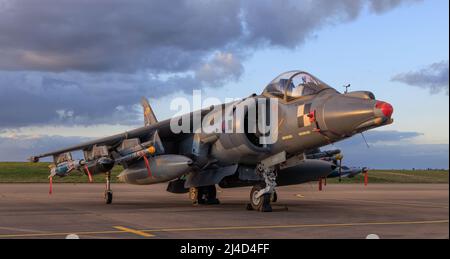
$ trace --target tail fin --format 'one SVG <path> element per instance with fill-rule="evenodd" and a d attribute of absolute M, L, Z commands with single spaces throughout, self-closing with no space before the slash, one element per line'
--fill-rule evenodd
<path fill-rule="evenodd" d="M 145 97 L 142 97 L 141 102 L 142 108 L 143 106 L 144 118 L 144 122 L 145 126 L 148 126 L 157 123 L 158 121 L 148 101 Z"/>

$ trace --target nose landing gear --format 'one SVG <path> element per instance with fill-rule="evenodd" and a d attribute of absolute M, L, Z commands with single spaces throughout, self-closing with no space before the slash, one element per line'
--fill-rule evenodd
<path fill-rule="evenodd" d="M 256 184 L 252 189 L 250 193 L 250 204 L 247 205 L 247 209 L 252 210 L 263 212 L 272 212 L 271 202 L 277 202 L 277 195 L 275 190 L 276 182 L 276 171 L 274 167 L 266 168 L 261 165 L 257 169 L 260 174 L 264 179 L 264 183 Z"/>
<path fill-rule="evenodd" d="M 254 210 L 262 212 L 272 212 L 271 202 L 276 202 L 277 200 L 277 195 L 275 191 L 271 194 L 270 193 L 266 193 L 260 196 L 257 196 L 259 192 L 264 189 L 263 184 L 258 184 L 253 187 L 250 193 L 250 202 L 247 206 L 247 210 Z"/>

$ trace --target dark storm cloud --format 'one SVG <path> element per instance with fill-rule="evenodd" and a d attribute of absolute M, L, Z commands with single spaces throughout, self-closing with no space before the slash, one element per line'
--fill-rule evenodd
<path fill-rule="evenodd" d="M 0 61 L 0 68 L 8 70 L 26 70 L 59 71 L 73 70 L 86 71 L 134 71 L 144 69 L 171 71 L 180 71 L 189 69 L 192 64 L 199 63 L 208 51 L 222 47 L 240 36 L 239 1 L 138 1 L 102 0 L 98 1 L 46 0 L 37 1 L 29 0 L 5 1 L 4 7 L 0 11 L 0 52 L 3 57 Z"/>
<path fill-rule="evenodd" d="M 141 108 L 135 105 L 143 95 L 152 99 L 178 92 L 183 92 L 189 94 L 195 89 L 221 86 L 225 81 L 238 79 L 243 71 L 243 67 L 237 58 L 230 54 L 216 53 L 210 61 L 196 67 L 192 74 L 182 75 L 173 75 L 163 78 L 144 73 L 125 74 L 121 73 L 91 73 L 71 72 L 59 73 L 49 72 L 45 73 L 37 72 L 0 72 L 0 76 L 6 84 L 0 83 L 0 128 L 17 127 L 31 125 L 47 124 L 84 125 L 120 123 L 131 125 L 142 124 Z"/>
<path fill-rule="evenodd" d="M 292 48 L 299 46 L 319 29 L 325 26 L 355 20 L 365 9 L 377 13 L 382 13 L 405 3 L 411 3 L 417 0 L 353 0 L 239 1 L 182 0 L 166 1 L 140 1 L 102 0 L 98 1 L 44 0 L 0 0 L 0 128 L 52 123 L 79 124 L 112 123 L 134 124 L 139 116 L 133 108 L 142 95 L 157 98 L 179 91 L 189 93 L 192 88 L 218 87 L 231 80 L 238 80 L 244 71 L 242 61 L 257 48 L 274 46 Z"/>
<path fill-rule="evenodd" d="M 393 77 L 391 81 L 396 81 L 401 82 L 407 84 L 411 86 L 419 87 L 424 89 L 428 89 L 432 94 L 437 94 L 443 92 L 449 95 L 449 60 L 431 64 L 431 65 L 418 71 L 415 71 L 399 74 Z"/>
<path fill-rule="evenodd" d="M 349 0 L 331 1 L 327 0 L 248 1 L 211 1 L 207 0 L 143 1 L 102 0 L 98 1 L 46 0 L 3 0 L 0 9 L 0 69 L 15 70 L 64 71 L 68 70 L 91 71 L 135 71 L 145 69 L 156 71 L 183 71 L 200 62 L 211 50 L 224 49 L 233 45 L 243 48 L 242 43 L 259 41 L 277 45 L 293 47 L 303 42 L 308 35 L 327 23 L 336 23 L 355 19 L 366 6 L 378 13 L 389 10 L 404 2 L 412 2 L 416 0 Z"/>

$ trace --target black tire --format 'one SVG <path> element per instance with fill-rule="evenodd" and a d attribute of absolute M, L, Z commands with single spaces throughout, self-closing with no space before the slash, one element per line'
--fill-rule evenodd
<path fill-rule="evenodd" d="M 260 210 L 262 212 L 272 212 L 272 208 L 270 203 L 271 199 L 271 194 L 267 194 L 269 193 L 262 195 L 263 201 L 263 202 L 262 206 Z"/>
<path fill-rule="evenodd" d="M 111 204 L 113 199 L 113 193 L 111 191 L 107 191 L 106 193 L 105 191 L 105 203 L 107 204 Z"/>
<path fill-rule="evenodd" d="M 263 203 L 263 197 L 256 198 L 256 194 L 262 189 L 265 188 L 261 185 L 260 184 L 253 186 L 253 187 L 250 193 L 250 204 L 254 211 L 255 210 L 260 211 L 262 207 Z"/>

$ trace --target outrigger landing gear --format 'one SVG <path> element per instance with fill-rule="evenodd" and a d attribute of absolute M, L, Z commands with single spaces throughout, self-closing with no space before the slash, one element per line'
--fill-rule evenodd
<path fill-rule="evenodd" d="M 250 193 L 250 204 L 247 205 L 247 209 L 251 210 L 255 210 L 263 212 L 272 212 L 271 202 L 277 202 L 277 195 L 275 190 L 276 182 L 276 172 L 273 167 L 269 168 L 265 168 L 262 166 L 258 166 L 258 170 L 261 175 L 264 179 L 264 183 L 256 184 L 252 189 Z"/>
<path fill-rule="evenodd" d="M 214 185 L 210 185 L 212 186 L 194 187 L 190 188 L 190 190 L 189 194 L 190 198 L 193 202 L 194 205 L 200 204 L 205 205 L 211 205 L 220 204 L 220 202 L 217 198 L 216 186 Z"/>
<path fill-rule="evenodd" d="M 104 195 L 106 205 L 107 204 L 111 204 L 112 202 L 113 197 L 113 193 L 111 189 L 111 172 L 107 172 L 106 175 L 106 187 Z"/>

